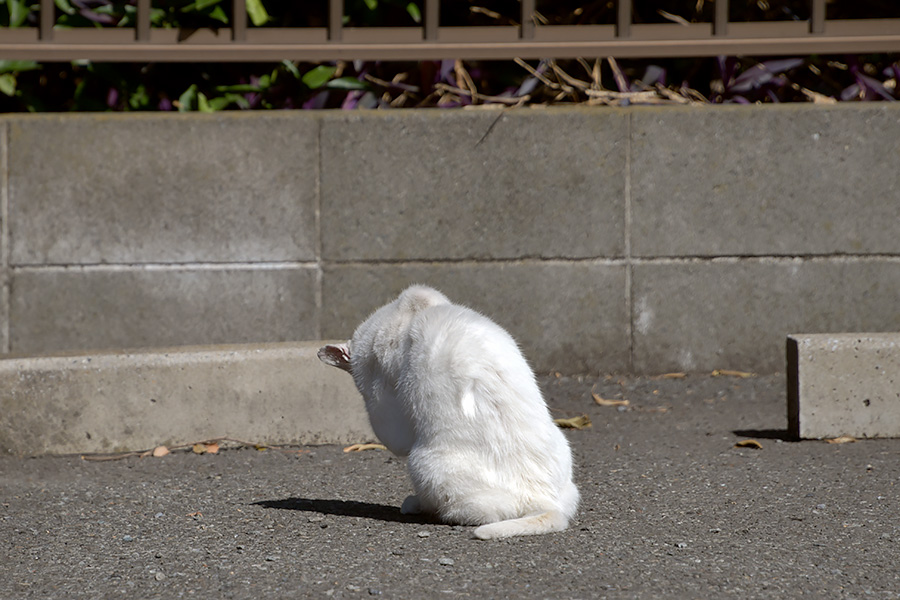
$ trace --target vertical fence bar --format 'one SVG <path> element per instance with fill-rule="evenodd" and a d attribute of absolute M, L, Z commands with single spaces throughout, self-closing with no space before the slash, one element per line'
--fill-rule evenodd
<path fill-rule="evenodd" d="M 632 13 L 632 0 L 617 0 L 617 19 L 616 36 L 619 38 L 629 38 L 631 33 Z"/>
<path fill-rule="evenodd" d="M 53 0 L 40 0 L 40 13 L 39 36 L 42 41 L 53 41 L 53 29 L 55 22 L 55 5 Z"/>
<path fill-rule="evenodd" d="M 136 41 L 141 42 L 149 42 L 150 38 L 151 20 L 151 4 L 150 0 L 137 0 L 137 13 L 135 37 Z"/>
<path fill-rule="evenodd" d="M 728 34 L 729 11 L 729 0 L 715 0 L 715 10 L 713 30 L 715 36 L 724 36 Z"/>
<path fill-rule="evenodd" d="M 329 12 L 328 35 L 330 41 L 336 42 L 342 40 L 343 16 L 344 9 L 343 0 L 329 0 Z"/>
<path fill-rule="evenodd" d="M 440 11 L 440 0 L 425 0 L 424 11 L 424 39 L 428 41 L 436 41 L 438 38 L 438 34 Z"/>
<path fill-rule="evenodd" d="M 236 42 L 242 42 L 246 40 L 247 20 L 246 0 L 233 0 L 232 5 L 232 40 Z"/>
<path fill-rule="evenodd" d="M 815 34 L 820 34 L 824 33 L 826 12 L 826 0 L 811 0 L 811 8 L 810 33 Z"/>
<path fill-rule="evenodd" d="M 534 20 L 535 10 L 535 0 L 521 0 L 520 39 L 530 40 L 533 39 L 535 34 L 535 24 Z"/>

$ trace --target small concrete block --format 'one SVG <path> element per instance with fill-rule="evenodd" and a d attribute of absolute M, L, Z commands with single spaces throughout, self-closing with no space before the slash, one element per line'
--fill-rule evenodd
<path fill-rule="evenodd" d="M 900 437 L 900 333 L 856 333 L 852 334 L 796 334 L 787 337 L 788 412 L 789 432 L 798 438 L 832 438 L 847 435 L 859 438 Z"/>
<path fill-rule="evenodd" d="M 562 264 L 554 262 L 504 263 L 482 264 L 343 265 L 327 268 L 323 275 L 323 335 L 330 338 L 349 338 L 359 323 L 381 305 L 394 299 L 403 289 L 414 283 L 426 284 L 441 290 L 453 301 L 479 311 L 501 325 L 516 339 L 533 368 L 539 373 L 558 371 L 566 373 L 603 373 L 628 371 L 629 365 L 628 310 L 624 299 L 626 282 L 624 265 L 581 262 Z"/>
<path fill-rule="evenodd" d="M 324 341 L 278 344 L 190 347 L 111 353 L 2 358 L 0 364 L 0 453 L 22 455 L 133 451 L 227 436 L 254 443 L 276 444 L 347 443 L 374 440 L 360 395 L 347 373 L 321 363 L 315 354 Z"/>
<path fill-rule="evenodd" d="M 257 268 L 249 267 L 144 269 L 140 268 L 84 269 L 22 269 L 13 273 L 10 303 L 10 343 L 12 353 L 34 353 L 124 347 L 152 347 L 205 344 L 275 342 L 318 338 L 318 317 L 316 313 L 316 269 L 308 267 Z"/>
<path fill-rule="evenodd" d="M 12 265 L 277 261 L 311 261 L 316 255 L 317 121 L 308 115 L 245 115 L 218 113 L 214 115 L 52 115 L 10 119 L 9 158 L 10 255 Z"/>
<path fill-rule="evenodd" d="M 323 258 L 330 261 L 436 259 L 621 257 L 624 253 L 625 152 L 628 128 L 626 112 L 577 108 L 565 109 L 462 112 L 429 110 L 327 115 L 322 122 L 322 192 L 321 213 Z"/>

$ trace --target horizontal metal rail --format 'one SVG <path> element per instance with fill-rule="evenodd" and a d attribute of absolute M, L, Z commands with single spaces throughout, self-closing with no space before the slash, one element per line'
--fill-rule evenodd
<path fill-rule="evenodd" d="M 535 0 L 521 0 L 521 26 L 446 27 L 439 24 L 439 0 L 424 0 L 422 27 L 382 27 L 348 28 L 342 25 L 343 0 L 329 0 L 329 26 L 321 28 L 288 28 L 248 27 L 245 0 L 233 0 L 233 28 L 191 30 L 154 28 L 150 26 L 150 0 L 138 0 L 135 28 L 54 28 L 55 11 L 54 0 L 40 0 L 41 13 L 38 27 L 0 30 L 0 58 L 17 60 L 66 61 L 82 59 L 115 62 L 277 61 L 282 60 L 316 61 L 344 59 L 385 60 L 556 58 L 607 56 L 626 58 L 734 55 L 784 55 L 900 52 L 900 19 L 832 20 L 825 19 L 825 0 L 811 0 L 809 21 L 728 22 L 728 0 L 718 0 L 713 23 L 633 24 L 631 0 L 618 0 L 616 24 L 549 26 L 534 24 Z"/>

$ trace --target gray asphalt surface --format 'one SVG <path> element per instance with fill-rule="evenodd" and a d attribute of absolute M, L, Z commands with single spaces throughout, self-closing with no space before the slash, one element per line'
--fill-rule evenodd
<path fill-rule="evenodd" d="M 570 433 L 583 500 L 576 522 L 564 533 L 491 542 L 471 539 L 471 529 L 400 516 L 398 506 L 409 491 L 403 463 L 382 450 L 346 454 L 337 446 L 306 447 L 292 452 L 229 449 L 212 456 L 180 451 L 164 457 L 88 463 L 78 457 L 0 458 L 0 598 L 661 598 L 794 598 L 900 598 L 900 439 L 838 444 L 787 441 L 783 376 L 749 378 L 691 376 L 680 380 L 543 378 L 542 383 L 555 416 L 588 414 L 594 427 Z M 592 389 L 603 398 L 628 398 L 629 407 L 597 406 L 590 397 Z M 733 447 L 746 437 L 760 441 L 761 449 Z"/>

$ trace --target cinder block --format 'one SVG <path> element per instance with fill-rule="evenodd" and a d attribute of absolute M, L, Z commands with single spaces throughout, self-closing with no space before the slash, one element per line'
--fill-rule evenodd
<path fill-rule="evenodd" d="M 728 259 L 636 264 L 633 273 L 634 331 L 634 370 L 639 373 L 658 373 L 672 370 L 699 371 L 728 368 L 772 373 L 784 369 L 783 346 L 785 337 L 792 331 L 900 331 L 900 305 L 897 301 L 900 288 L 900 262 L 888 259 Z"/>
<path fill-rule="evenodd" d="M 788 413 L 789 431 L 798 438 L 831 438 L 847 435 L 859 438 L 900 437 L 900 333 L 857 333 L 853 334 L 796 334 L 787 337 Z"/>
<path fill-rule="evenodd" d="M 316 270 L 312 268 L 187 268 L 181 269 L 86 269 L 82 268 L 18 270 L 13 274 L 10 305 L 10 341 L 12 351 L 20 353 L 49 352 L 60 350 L 256 342 L 272 342 L 319 338 L 316 302 Z"/>
<path fill-rule="evenodd" d="M 322 123 L 322 223 L 323 258 L 330 261 L 549 257 L 554 258 L 612 257 L 624 255 L 624 179 L 627 116 L 624 112 L 583 109 L 499 111 L 411 111 L 324 116 Z"/>
<path fill-rule="evenodd" d="M 777 106 L 727 107 L 706 110 L 650 109 L 633 111 L 631 181 L 632 197 L 632 249 L 635 256 L 708 256 L 860 254 L 900 253 L 896 200 L 900 189 L 900 170 L 872 167 L 884 163 L 886 157 L 900 158 L 900 107 L 883 104 L 876 106 Z"/>
<path fill-rule="evenodd" d="M 311 261 L 316 259 L 317 121 L 307 115 L 221 115 L 75 115 L 28 117 L 10 119 L 9 154 L 11 261 L 15 265 L 175 262 Z"/>
<path fill-rule="evenodd" d="M 292 444 L 360 442 L 373 439 L 361 399 L 348 374 L 324 365 L 315 357 L 320 341 L 292 344 L 179 348 L 126 352 L 10 358 L 0 358 L 0 452 L 23 455 L 132 451 L 226 436 L 253 443 Z"/>
<path fill-rule="evenodd" d="M 537 372 L 592 373 L 624 372 L 629 369 L 628 315 L 625 300 L 625 266 L 618 264 L 536 262 L 479 264 L 467 263 L 393 265 L 334 266 L 325 270 L 323 278 L 323 334 L 327 338 L 349 339 L 357 325 L 379 306 L 391 300 L 411 283 L 430 285 L 444 292 L 453 301 L 470 307 L 486 315 L 508 330 L 518 342 L 523 352 Z"/>

